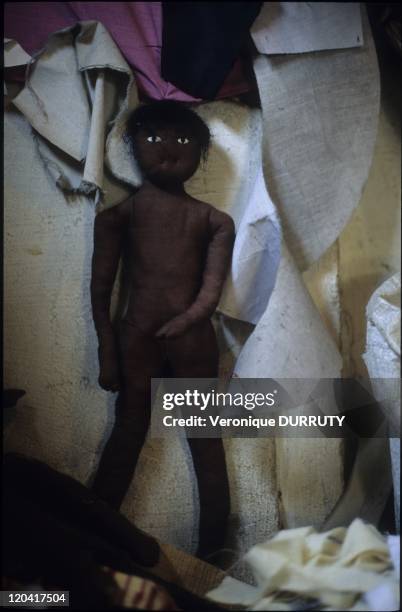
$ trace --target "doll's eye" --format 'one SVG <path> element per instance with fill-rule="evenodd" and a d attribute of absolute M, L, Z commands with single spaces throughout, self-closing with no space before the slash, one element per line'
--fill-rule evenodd
<path fill-rule="evenodd" d="M 187 144 L 189 143 L 189 139 L 185 137 L 178 137 L 177 140 L 180 144 Z"/>
<path fill-rule="evenodd" d="M 161 142 L 162 140 L 160 136 L 154 136 L 152 135 L 147 137 L 147 141 L 151 143 Z"/>

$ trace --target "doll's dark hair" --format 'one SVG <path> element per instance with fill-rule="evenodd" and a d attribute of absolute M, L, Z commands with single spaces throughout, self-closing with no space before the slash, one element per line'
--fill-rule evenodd
<path fill-rule="evenodd" d="M 130 115 L 126 123 L 125 140 L 130 144 L 132 151 L 135 151 L 134 140 L 137 133 L 144 128 L 153 131 L 166 126 L 187 130 L 189 130 L 199 144 L 204 161 L 209 150 L 211 135 L 208 127 L 199 115 L 182 103 L 170 100 L 161 100 L 142 105 L 136 108 Z"/>

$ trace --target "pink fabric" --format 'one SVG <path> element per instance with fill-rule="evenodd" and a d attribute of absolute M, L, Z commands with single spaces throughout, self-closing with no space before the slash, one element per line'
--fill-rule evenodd
<path fill-rule="evenodd" d="M 100 21 L 107 29 L 134 72 L 140 93 L 153 99 L 172 99 L 180 101 L 201 101 L 180 90 L 170 83 L 162 79 L 160 72 L 160 62 L 162 38 L 162 10 L 160 2 L 10 2 L 5 4 L 4 16 L 5 20 L 5 37 L 15 39 L 27 53 L 32 54 L 43 47 L 49 35 L 55 31 L 73 25 L 78 21 L 91 20 Z M 244 65 L 238 59 L 216 98 L 235 96 L 249 90 L 250 84 L 245 75 Z"/>

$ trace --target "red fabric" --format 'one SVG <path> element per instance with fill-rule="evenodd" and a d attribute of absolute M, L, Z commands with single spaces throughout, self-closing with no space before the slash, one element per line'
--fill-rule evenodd
<path fill-rule="evenodd" d="M 161 2 L 7 2 L 4 11 L 5 23 L 4 30 L 6 38 L 15 39 L 27 53 L 32 54 L 42 48 L 50 34 L 60 29 L 74 25 L 77 21 L 94 20 L 99 21 L 106 27 L 128 63 L 132 67 L 140 93 L 155 100 L 170 99 L 181 101 L 199 101 L 162 79 L 160 72 L 160 59 L 162 40 L 162 11 Z M 234 96 L 249 90 L 250 84 L 246 77 L 243 63 L 238 59 L 218 94 L 216 99 Z"/>

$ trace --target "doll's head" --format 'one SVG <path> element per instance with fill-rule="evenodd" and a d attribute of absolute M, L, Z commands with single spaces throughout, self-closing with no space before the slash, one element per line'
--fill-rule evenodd
<path fill-rule="evenodd" d="M 209 147 L 210 139 L 210 133 L 208 127 L 197 114 L 181 103 L 170 101 L 160 101 L 141 106 L 134 110 L 128 119 L 125 136 L 130 144 L 143 175 L 154 183 L 161 187 L 181 184 L 190 178 L 198 168 L 201 156 L 205 158 Z"/>

